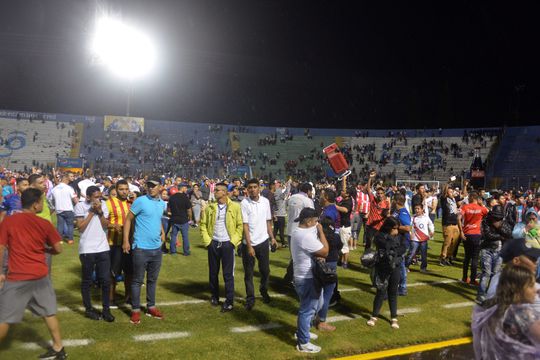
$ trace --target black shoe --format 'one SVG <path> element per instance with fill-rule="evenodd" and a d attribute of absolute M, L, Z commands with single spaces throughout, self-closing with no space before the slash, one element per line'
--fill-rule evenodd
<path fill-rule="evenodd" d="M 251 311 L 253 309 L 254 305 L 255 304 L 251 302 L 247 302 L 244 307 L 246 307 L 244 308 L 248 311 Z M 222 312 L 224 312 L 223 310 L 222 308 Z"/>
<path fill-rule="evenodd" d="M 101 320 L 102 318 L 101 314 L 98 310 L 94 308 L 90 308 L 85 311 L 85 316 L 90 319 L 95 320 Z"/>
<path fill-rule="evenodd" d="M 269 293 L 263 293 L 261 294 L 263 303 L 267 304 L 271 302 L 271 297 L 267 294 Z"/>
<path fill-rule="evenodd" d="M 107 322 L 113 322 L 115 321 L 115 317 L 111 314 L 110 310 L 103 310 L 102 313 L 102 319 Z"/>
<path fill-rule="evenodd" d="M 233 305 L 228 303 L 224 303 L 221 309 L 222 314 L 223 313 L 227 312 L 231 312 L 233 309 Z"/>
<path fill-rule="evenodd" d="M 439 263 L 439 266 L 446 266 L 447 264 L 446 260 L 442 259 L 441 259 Z"/>
<path fill-rule="evenodd" d="M 284 243 L 280 246 L 283 248 L 288 248 L 289 247 L 288 244 Z"/>
<path fill-rule="evenodd" d="M 214 306 L 219 306 L 219 299 L 212 297 L 210 301 L 211 305 Z"/>
<path fill-rule="evenodd" d="M 42 360 L 49 359 L 62 360 L 67 358 L 67 355 L 63 347 L 60 351 L 55 351 L 51 346 L 46 353 L 39 355 L 38 359 L 44 359 Z"/>

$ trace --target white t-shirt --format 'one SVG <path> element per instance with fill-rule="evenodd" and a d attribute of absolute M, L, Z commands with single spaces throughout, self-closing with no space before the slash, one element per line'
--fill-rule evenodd
<path fill-rule="evenodd" d="M 214 229 L 213 240 L 220 242 L 225 242 L 230 241 L 230 237 L 228 234 L 226 226 L 226 221 L 225 223 L 226 217 L 227 205 L 222 205 L 218 203 L 216 210 L 216 219 Z"/>
<path fill-rule="evenodd" d="M 269 238 L 267 228 L 267 221 L 272 219 L 272 217 L 269 200 L 262 196 L 259 196 L 258 202 L 248 198 L 244 198 L 241 203 L 241 207 L 243 222 L 244 224 L 248 224 L 249 230 L 251 237 L 251 245 L 254 246 L 259 245 Z"/>
<path fill-rule="evenodd" d="M 288 217 L 287 236 L 291 236 L 295 229 L 298 228 L 298 223 L 293 221 L 299 216 L 302 209 L 308 207 L 314 209 L 314 205 L 313 200 L 308 197 L 307 194 L 302 193 L 298 193 L 291 196 L 287 202 L 288 209 L 287 213 Z"/>
<path fill-rule="evenodd" d="M 83 201 L 86 199 L 86 191 L 88 187 L 97 185 L 94 182 L 89 179 L 84 179 L 78 183 L 78 186 L 80 190 L 81 195 L 80 200 Z"/>
<path fill-rule="evenodd" d="M 79 254 L 96 253 L 102 252 L 110 250 L 106 233 L 98 216 L 94 215 L 90 222 L 85 229 L 85 231 L 80 234 Z M 86 201 L 80 202 L 75 206 L 74 216 L 85 218 L 89 215 L 89 211 L 92 205 Z M 105 202 L 101 202 L 101 205 L 105 218 L 109 218 L 109 213 Z"/>
<path fill-rule="evenodd" d="M 294 276 L 295 278 L 304 279 L 313 278 L 312 270 L 313 262 L 313 254 L 323 248 L 323 245 L 318 238 L 317 233 L 317 227 L 314 226 L 309 228 L 303 228 L 297 227 L 294 231 L 291 237 L 291 251 L 293 262 Z"/>
<path fill-rule="evenodd" d="M 57 212 L 70 211 L 74 211 L 73 203 L 73 199 L 77 197 L 75 192 L 73 188 L 62 182 L 55 186 L 52 190 L 51 194 L 54 201 L 54 205 Z"/>

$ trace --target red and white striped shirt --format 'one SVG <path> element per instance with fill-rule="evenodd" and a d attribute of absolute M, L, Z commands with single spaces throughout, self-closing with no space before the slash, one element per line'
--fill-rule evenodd
<path fill-rule="evenodd" d="M 361 191 L 357 190 L 356 207 L 356 213 L 364 214 L 368 214 L 369 212 L 369 208 L 370 202 L 369 195 Z"/>

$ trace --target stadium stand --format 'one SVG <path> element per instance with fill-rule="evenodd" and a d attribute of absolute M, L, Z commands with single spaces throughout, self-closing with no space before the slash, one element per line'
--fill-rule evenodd
<path fill-rule="evenodd" d="M 0 118 L 0 166 L 16 170 L 22 170 L 36 166 L 40 167 L 55 166 L 56 158 L 61 157 L 76 157 L 80 154 L 78 146 L 81 142 L 82 133 L 78 131 L 75 122 L 61 122 L 40 120 L 22 119 L 17 120 L 5 118 Z"/>

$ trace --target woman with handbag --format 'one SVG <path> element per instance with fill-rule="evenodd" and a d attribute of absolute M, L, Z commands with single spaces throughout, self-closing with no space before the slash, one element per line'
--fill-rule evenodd
<path fill-rule="evenodd" d="M 374 267 L 374 283 L 377 289 L 373 305 L 373 310 L 371 318 L 367 321 L 367 325 L 371 326 L 375 326 L 383 303 L 386 297 L 388 298 L 391 316 L 391 327 L 394 329 L 399 329 L 397 314 L 397 308 L 398 288 L 401 276 L 400 271 L 401 266 L 405 252 L 405 247 L 401 238 L 398 234 L 399 226 L 399 221 L 393 217 L 387 217 L 382 225 L 380 230 L 375 237 L 375 243 L 377 251 L 377 261 Z"/>
<path fill-rule="evenodd" d="M 343 244 L 339 235 L 335 233 L 334 222 L 330 217 L 324 217 L 320 222 L 321 225 L 329 246 L 329 251 L 325 261 L 328 268 L 334 271 L 337 269 L 337 264 Z M 329 305 L 337 283 L 337 281 L 322 285 L 322 293 L 319 300 L 318 309 L 314 324 L 317 329 L 321 331 L 334 331 L 336 327 L 325 322 L 328 311 Z"/>

